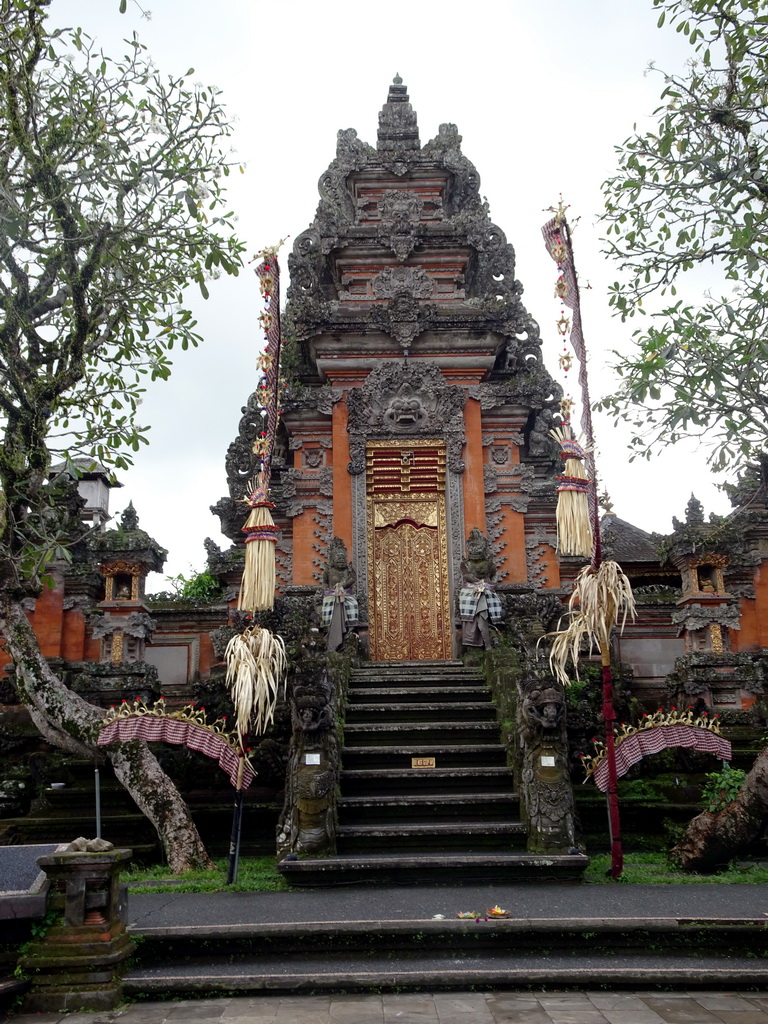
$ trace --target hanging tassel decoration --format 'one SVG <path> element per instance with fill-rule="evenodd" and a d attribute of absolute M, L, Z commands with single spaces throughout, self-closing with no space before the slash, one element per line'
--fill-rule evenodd
<path fill-rule="evenodd" d="M 251 511 L 242 531 L 246 534 L 245 564 L 238 599 L 237 608 L 252 613 L 258 611 L 271 610 L 274 606 L 276 578 L 275 551 L 279 529 L 274 523 L 270 510 L 275 505 L 268 500 L 265 487 L 255 486 L 247 503 Z"/>
<path fill-rule="evenodd" d="M 564 475 L 558 477 L 558 499 L 556 513 L 558 548 L 560 554 L 592 558 L 594 541 L 591 523 L 591 513 L 589 505 L 589 494 L 591 482 L 584 466 L 584 460 L 588 450 L 583 441 L 573 438 L 570 424 L 566 423 L 561 427 L 553 430 L 549 433 L 558 442 L 565 465 Z"/>
<path fill-rule="evenodd" d="M 244 735 L 249 732 L 261 734 L 272 722 L 281 684 L 286 670 L 286 655 L 284 642 L 280 636 L 258 626 L 252 626 L 230 640 L 225 651 L 227 665 L 226 682 L 232 696 L 236 714 L 236 725 L 242 747 Z"/>

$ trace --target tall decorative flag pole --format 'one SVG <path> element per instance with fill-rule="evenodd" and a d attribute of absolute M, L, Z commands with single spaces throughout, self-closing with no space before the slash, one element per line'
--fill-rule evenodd
<path fill-rule="evenodd" d="M 244 568 L 237 607 L 251 615 L 274 608 L 276 582 L 275 553 L 278 529 L 275 525 L 270 511 L 274 506 L 269 499 L 271 464 L 280 412 L 279 364 L 281 340 L 278 250 L 282 243 L 261 252 L 262 262 L 255 268 L 265 305 L 258 319 L 264 332 L 265 348 L 259 359 L 260 379 L 258 387 L 262 428 L 254 442 L 253 451 L 259 461 L 258 468 L 249 486 L 249 495 L 243 500 L 250 511 L 243 529 L 246 539 Z M 232 637 L 226 649 L 226 680 L 235 705 L 242 764 L 245 760 L 245 735 L 252 730 L 262 732 L 272 721 L 286 664 L 285 645 L 280 636 L 254 624 Z M 236 790 L 227 885 L 236 880 L 242 815 L 242 788 L 239 775 Z"/>
<path fill-rule="evenodd" d="M 566 318 L 564 308 L 557 326 L 564 337 L 570 331 L 570 342 L 579 366 L 578 381 L 580 387 L 582 438 L 574 438 L 570 420 L 572 399 L 566 397 L 561 404 L 562 426 L 551 433 L 560 445 L 566 473 L 558 480 L 558 548 L 563 554 L 580 555 L 591 560 L 579 573 L 569 603 L 569 620 L 567 628 L 555 634 L 550 656 L 553 672 L 565 685 L 570 682 L 566 669 L 569 658 L 578 671 L 578 659 L 583 642 L 589 642 L 590 653 L 597 644 L 601 655 L 606 758 L 608 779 L 608 803 L 612 877 L 619 878 L 623 869 L 618 800 L 618 783 L 614 734 L 616 715 L 613 703 L 613 682 L 610 657 L 610 638 L 620 616 L 622 629 L 628 615 L 634 618 L 635 607 L 630 582 L 617 563 L 602 559 L 594 452 L 594 438 L 588 382 L 587 356 L 582 326 L 579 289 L 576 275 L 571 234 L 561 200 L 553 218 L 542 229 L 548 251 L 557 264 L 559 273 L 555 293 L 571 311 L 572 323 Z M 568 351 L 560 360 L 567 373 L 571 358 Z"/>

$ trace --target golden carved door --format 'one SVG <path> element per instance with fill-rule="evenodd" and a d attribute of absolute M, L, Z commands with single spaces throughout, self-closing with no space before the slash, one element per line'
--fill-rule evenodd
<path fill-rule="evenodd" d="M 367 493 L 371 654 L 373 660 L 406 660 L 447 659 L 451 657 L 451 625 L 448 586 L 445 496 L 445 450 L 442 444 L 432 441 L 371 442 L 367 450 Z"/>

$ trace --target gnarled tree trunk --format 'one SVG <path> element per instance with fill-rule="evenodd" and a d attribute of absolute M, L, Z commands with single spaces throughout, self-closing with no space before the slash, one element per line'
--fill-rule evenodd
<path fill-rule="evenodd" d="M 732 858 L 745 850 L 751 841 L 759 836 L 768 817 L 768 747 L 757 758 L 736 798 L 723 809 L 715 812 L 704 811 L 691 821 L 682 839 L 670 852 L 670 858 L 684 870 L 694 872 L 711 872 L 729 862 Z"/>
<path fill-rule="evenodd" d="M 19 693 L 34 722 L 46 740 L 64 750 L 89 758 L 106 754 L 112 763 L 117 777 L 156 829 L 170 869 L 176 874 L 194 868 L 213 866 L 183 799 L 145 743 L 137 740 L 98 748 L 97 741 L 104 713 L 69 689 L 53 672 L 41 653 L 37 639 L 23 610 L 17 602 L 7 599 L 0 606 L 0 631 L 14 662 Z"/>

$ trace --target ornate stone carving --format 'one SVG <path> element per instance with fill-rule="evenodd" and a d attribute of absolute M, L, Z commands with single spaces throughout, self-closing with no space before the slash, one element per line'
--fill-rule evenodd
<path fill-rule="evenodd" d="M 150 639 L 157 627 L 157 622 L 144 612 L 134 612 L 125 617 L 102 615 L 94 617 L 91 629 L 92 635 L 96 638 L 105 638 L 113 634 L 118 630 L 127 635 L 145 640 Z"/>
<path fill-rule="evenodd" d="M 418 160 L 420 149 L 420 143 L 416 116 L 409 101 L 407 90 L 398 74 L 390 86 L 387 101 L 380 112 L 377 145 L 378 154 L 385 166 L 398 176 L 405 174 L 412 163 Z"/>
<path fill-rule="evenodd" d="M 391 299 L 401 295 L 417 299 L 426 299 L 432 296 L 434 288 L 433 281 L 421 267 L 387 267 L 373 278 L 371 284 L 374 295 L 379 299 Z"/>
<path fill-rule="evenodd" d="M 333 468 L 328 466 L 323 466 L 319 474 L 319 492 L 323 497 L 333 498 Z"/>
<path fill-rule="evenodd" d="M 560 853 L 577 852 L 573 792 L 569 781 L 565 715 L 566 703 L 562 686 L 553 680 L 533 677 L 518 684 L 518 732 L 521 764 L 520 781 L 521 805 L 529 827 L 528 851 L 538 853 Z"/>
<path fill-rule="evenodd" d="M 350 391 L 348 397 L 350 449 L 351 461 L 348 468 L 351 474 L 363 473 L 365 468 L 365 444 L 368 439 L 393 438 L 399 436 L 438 437 L 445 438 L 448 468 L 455 472 L 462 472 L 461 451 L 464 439 L 462 410 L 465 402 L 465 395 L 461 388 L 448 384 L 435 363 L 424 360 L 416 363 L 387 360 L 371 372 L 362 386 Z"/>
<path fill-rule="evenodd" d="M 401 263 L 405 261 L 420 240 L 420 224 L 424 203 L 420 196 L 412 190 L 395 190 L 391 189 L 384 192 L 378 206 L 380 213 L 378 236 L 380 242 L 390 248 Z"/>
<path fill-rule="evenodd" d="M 223 625 L 209 632 L 209 635 L 217 661 L 223 661 L 225 656 L 226 648 L 233 636 L 237 635 L 238 631 L 233 626 L 227 625 Z"/>
<path fill-rule="evenodd" d="M 434 326 L 437 311 L 434 305 L 421 302 L 407 295 L 398 295 L 385 305 L 375 306 L 371 311 L 368 318 L 370 324 L 391 335 L 401 346 L 404 352 L 408 353 L 416 337 L 425 330 Z"/>
<path fill-rule="evenodd" d="M 703 629 L 710 625 L 716 624 L 731 629 L 740 629 L 740 612 L 737 604 L 706 606 L 699 603 L 692 603 L 672 611 L 671 622 L 679 627 L 679 633 L 686 631 L 690 632 Z"/>
<path fill-rule="evenodd" d="M 452 176 L 451 205 L 453 213 L 469 208 L 482 213 L 483 207 L 479 197 L 480 177 L 474 165 L 461 151 L 462 138 L 455 124 L 445 123 L 439 126 L 438 135 L 423 146 L 422 156 L 428 163 L 433 161 L 450 172 Z"/>
<path fill-rule="evenodd" d="M 554 549 L 556 545 L 556 536 L 548 534 L 542 526 L 537 525 L 531 534 L 527 535 L 525 541 L 528 582 L 538 589 L 544 586 L 547 581 L 546 568 L 548 564 L 544 560 L 550 548 Z"/>

